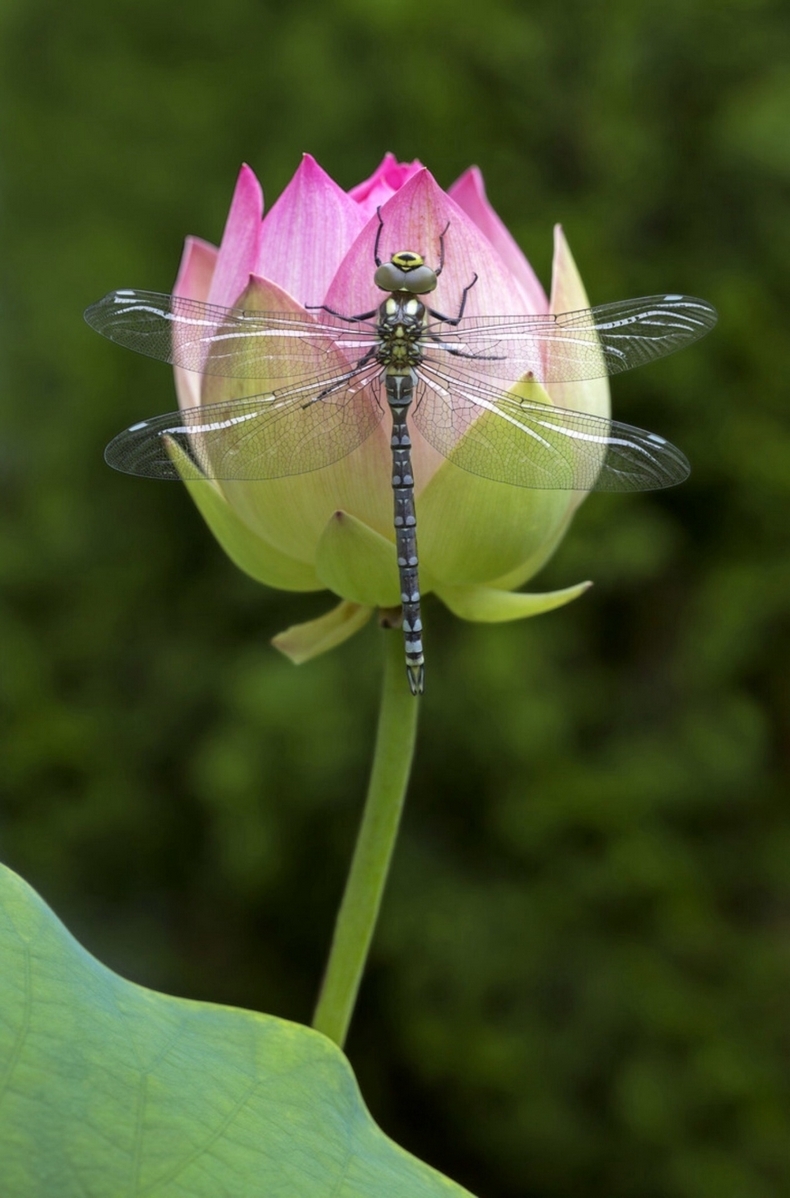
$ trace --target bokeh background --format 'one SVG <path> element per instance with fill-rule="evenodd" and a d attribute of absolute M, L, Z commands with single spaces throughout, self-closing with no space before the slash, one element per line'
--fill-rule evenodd
<path fill-rule="evenodd" d="M 115 476 L 102 463 L 103 444 L 126 423 L 175 407 L 168 369 L 105 344 L 81 323 L 84 306 L 117 285 L 170 290 L 186 232 L 218 241 L 239 163 L 250 161 L 273 201 L 307 149 L 346 188 L 369 175 L 386 150 L 423 161 L 445 186 L 476 161 L 497 208 L 547 283 L 553 221 L 562 220 L 594 303 L 669 290 L 703 295 L 721 310 L 717 332 L 687 352 L 614 383 L 616 415 L 670 436 L 693 460 L 692 480 L 672 494 L 591 498 L 537 585 L 544 590 L 592 577 L 596 588 L 573 606 L 538 620 L 493 629 L 461 624 L 429 601 L 430 672 L 413 783 L 382 920 L 348 1048 L 371 1111 L 387 1132 L 484 1198 L 766 1198 L 790 1192 L 790 941 L 788 425 L 790 238 L 790 8 L 777 0 L 566 0 L 553 4 L 494 0 L 193 0 L 189 6 L 158 0 L 5 0 L 0 13 L 2 176 L 0 359 L 0 641 L 2 858 L 33 883 L 90 950 L 130 978 L 172 992 L 309 1020 L 360 809 L 375 726 L 381 634 L 373 627 L 331 655 L 297 670 L 267 645 L 272 633 L 326 610 L 329 596 L 287 596 L 258 587 L 223 558 L 181 488 Z"/>

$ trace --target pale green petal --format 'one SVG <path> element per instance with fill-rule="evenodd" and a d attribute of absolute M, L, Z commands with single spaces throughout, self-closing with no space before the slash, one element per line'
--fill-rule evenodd
<path fill-rule="evenodd" d="M 437 587 L 487 584 L 517 571 L 528 561 L 541 555 L 547 545 L 552 548 L 566 526 L 574 493 L 560 490 L 538 490 L 492 482 L 457 468 L 447 461 L 435 474 L 418 499 L 418 543 L 421 563 L 428 569 Z M 495 427 L 496 416 L 487 414 L 480 418 Z"/>
<path fill-rule="evenodd" d="M 569 507 L 565 518 L 552 535 L 540 546 L 538 550 L 517 567 L 514 571 L 490 581 L 490 585 L 494 588 L 509 591 L 518 589 L 531 578 L 538 573 L 554 553 L 565 535 L 573 517 L 574 509 Z"/>
<path fill-rule="evenodd" d="M 213 534 L 229 558 L 241 569 L 257 581 L 278 589 L 297 591 L 312 591 L 324 589 L 324 585 L 318 578 L 312 566 L 290 557 L 274 548 L 248 528 L 227 503 L 215 483 L 209 480 L 184 479 L 191 496 Z M 173 440 L 167 440 L 167 448 L 174 463 L 178 469 L 186 456 Z"/>
<path fill-rule="evenodd" d="M 588 581 L 560 590 L 539 594 L 514 593 L 481 586 L 459 587 L 442 587 L 437 589 L 437 595 L 458 618 L 476 622 L 497 623 L 511 621 L 545 613 L 568 603 L 585 592 L 593 584 Z"/>
<path fill-rule="evenodd" d="M 284 554 L 313 563 L 319 540 L 327 523 L 338 509 L 348 512 L 384 536 L 392 527 L 391 463 L 384 457 L 379 461 L 368 453 L 375 435 L 336 465 L 316 472 L 262 482 L 222 482 L 222 489 L 229 503 L 248 526 Z"/>
<path fill-rule="evenodd" d="M 583 309 L 589 307 L 589 299 L 561 226 L 556 224 L 553 262 L 551 295 L 549 311 L 555 314 Z M 552 401 L 556 406 L 607 418 L 610 414 L 610 395 L 608 378 L 602 377 L 585 381 L 565 384 L 552 384 L 546 387 Z M 605 377 L 605 369 L 602 364 L 601 371 Z"/>
<path fill-rule="evenodd" d="M 311 621 L 290 627 L 270 640 L 271 644 L 296 664 L 301 664 L 334 648 L 359 631 L 368 622 L 373 608 L 343 601 L 326 614 Z"/>
<path fill-rule="evenodd" d="M 401 604 L 395 545 L 354 517 L 343 511 L 336 511 L 327 523 L 318 543 L 315 561 L 316 573 L 326 587 L 347 599 L 370 606 L 389 607 Z"/>
<path fill-rule="evenodd" d="M 224 480 L 220 484 L 223 495 L 242 521 L 281 553 L 312 564 L 320 536 L 333 513 L 342 508 L 385 536 L 392 525 L 391 458 L 387 420 L 381 418 L 377 428 L 356 448 L 326 468 L 305 471 L 309 443 L 300 451 L 298 444 L 303 413 L 297 399 L 291 416 L 283 416 L 281 457 L 271 462 L 273 477 L 264 481 Z M 261 394 L 297 381 L 305 382 L 305 367 L 291 377 L 295 364 L 286 354 L 281 361 L 272 356 L 269 360 L 270 377 L 240 379 L 207 374 L 202 385 L 202 405 L 219 403 L 246 395 Z M 304 309 L 273 284 L 253 279 L 238 304 L 249 310 L 275 310 L 305 315 Z M 369 426 L 371 406 L 375 409 L 374 418 L 382 416 L 373 394 L 361 393 L 345 410 L 345 426 L 326 436 L 329 445 L 339 438 L 338 451 L 352 444 L 359 430 Z M 326 384 L 330 371 L 347 372 L 350 361 L 328 343 L 320 343 L 314 354 L 313 368 Z M 316 394 L 322 386 L 316 382 Z"/>

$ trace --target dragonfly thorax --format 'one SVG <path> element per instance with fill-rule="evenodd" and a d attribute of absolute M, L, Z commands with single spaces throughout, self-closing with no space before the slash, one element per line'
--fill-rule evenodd
<path fill-rule="evenodd" d="M 437 272 L 427 266 L 422 256 L 412 251 L 400 251 L 393 254 L 389 262 L 379 264 L 373 278 L 376 286 L 387 292 L 407 292 L 414 295 L 421 295 L 433 291 L 437 285 Z"/>
<path fill-rule="evenodd" d="M 420 364 L 423 356 L 422 343 L 427 308 L 414 296 L 395 291 L 380 306 L 378 311 L 377 332 L 378 346 L 376 354 L 377 360 L 391 369 L 408 370 Z"/>

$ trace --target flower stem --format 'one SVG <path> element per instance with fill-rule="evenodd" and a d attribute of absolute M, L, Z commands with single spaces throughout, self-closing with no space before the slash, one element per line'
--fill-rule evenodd
<path fill-rule="evenodd" d="M 404 676 L 402 637 L 391 631 L 385 631 L 386 657 L 381 705 L 372 770 L 365 806 L 343 898 L 338 914 L 326 969 L 313 1021 L 313 1027 L 328 1036 L 342 1047 L 348 1030 L 374 930 L 396 838 L 414 751 L 419 700 L 412 696 Z"/>

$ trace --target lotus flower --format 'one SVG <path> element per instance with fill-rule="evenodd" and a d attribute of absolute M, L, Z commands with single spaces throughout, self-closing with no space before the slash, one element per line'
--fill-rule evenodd
<path fill-rule="evenodd" d="M 446 314 L 456 313 L 463 290 L 477 274 L 464 314 L 529 315 L 586 308 L 588 300 L 560 226 L 556 227 L 551 296 L 548 300 L 530 265 L 486 199 L 481 172 L 471 167 L 444 193 L 421 163 L 400 164 L 389 154 L 370 178 L 345 193 L 307 154 L 292 180 L 264 218 L 261 187 L 249 166 L 241 169 L 219 250 L 198 238 L 188 237 L 174 291 L 177 295 L 226 307 L 302 313 L 319 304 L 349 316 L 377 308 L 383 296 L 373 283 L 375 238 L 381 213 L 387 253 L 409 248 L 436 264 L 441 232 L 447 227 L 445 264 L 430 306 Z M 293 591 L 331 590 L 342 602 L 325 617 L 282 633 L 274 643 L 297 662 L 338 644 L 366 621 L 374 608 L 391 608 L 401 603 L 393 533 L 389 421 L 385 419 L 361 445 L 335 464 L 310 473 L 264 481 L 188 481 L 189 490 L 220 544 L 239 567 L 266 585 Z M 422 594 L 433 591 L 457 615 L 472 620 L 505 621 L 552 609 L 580 594 L 589 583 L 542 595 L 513 593 L 545 563 L 564 533 L 583 495 L 569 491 L 533 490 L 489 481 L 456 468 L 412 430 Z M 175 370 L 176 386 L 181 409 L 220 402 L 267 388 L 224 377 Z M 607 379 L 546 387 L 545 402 L 601 416 L 610 414 Z"/>

